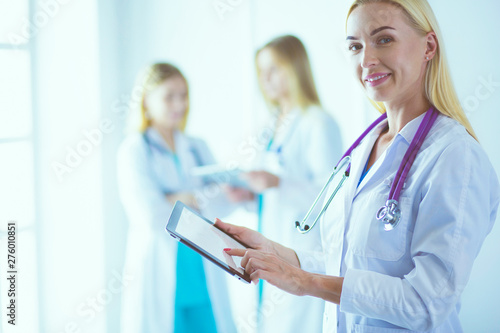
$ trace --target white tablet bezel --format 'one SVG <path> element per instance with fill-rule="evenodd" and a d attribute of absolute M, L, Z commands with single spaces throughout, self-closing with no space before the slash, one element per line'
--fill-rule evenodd
<path fill-rule="evenodd" d="M 188 206 L 178 200 L 175 204 L 166 226 L 166 231 L 174 238 L 178 241 L 194 250 L 204 257 L 217 265 L 233 276 L 244 282 L 249 283 L 251 282 L 249 275 L 243 271 L 243 274 L 228 265 L 227 263 L 223 262 L 192 241 L 182 235 L 176 231 L 178 223 L 184 209 L 188 210 L 205 222 L 210 224 L 219 231 L 225 234 L 245 248 L 250 248 L 245 244 L 236 240 L 230 235 L 229 235 L 215 226 L 213 222 L 210 221 Z"/>

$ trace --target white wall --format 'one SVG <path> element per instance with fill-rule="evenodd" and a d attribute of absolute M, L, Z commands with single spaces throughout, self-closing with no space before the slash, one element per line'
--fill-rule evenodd
<path fill-rule="evenodd" d="M 32 37 L 35 44 L 33 76 L 34 80 L 35 122 L 36 177 L 38 213 L 36 221 L 38 233 L 40 332 L 102 332 L 105 326 L 104 303 L 98 299 L 108 296 L 103 272 L 104 260 L 102 205 L 104 205 L 101 188 L 102 184 L 100 145 L 96 132 L 102 119 L 99 105 L 100 95 L 98 34 L 96 1 L 71 1 L 52 2 L 49 9 L 34 6 L 33 18 L 37 14 L 42 23 Z M 59 178 L 53 168 L 54 163 L 68 166 L 67 172 L 62 172 Z M 93 133 L 95 144 L 91 144 L 84 131 Z M 20 312 L 20 321 L 31 320 L 23 317 Z M 77 158 L 78 150 L 84 153 Z"/>
<path fill-rule="evenodd" d="M 368 107 L 365 99 L 354 84 L 342 53 L 346 9 L 350 1 L 329 1 L 325 0 L 297 1 L 276 0 L 164 1 L 138 1 L 114 2 L 114 12 L 111 5 L 100 5 L 101 30 L 108 35 L 101 37 L 101 52 L 105 52 L 104 62 L 110 65 L 101 67 L 101 78 L 107 78 L 102 87 L 104 107 L 131 90 L 137 71 L 144 65 L 153 61 L 164 60 L 177 64 L 186 75 L 190 84 L 192 105 L 188 132 L 206 139 L 220 161 L 238 157 L 235 149 L 249 134 L 266 112 L 257 90 L 253 64 L 253 54 L 258 47 L 279 34 L 293 33 L 303 40 L 309 52 L 320 96 L 326 109 L 335 116 L 341 127 L 345 146 L 354 140 L 377 113 Z M 500 48 L 496 37 L 500 24 L 496 16 L 500 11 L 500 3 L 494 0 L 473 2 L 462 0 L 454 1 L 452 9 L 449 2 L 430 0 L 444 33 L 450 64 L 460 98 L 469 106 L 469 115 L 483 145 L 496 169 L 500 174 L 500 151 L 496 146 L 497 127 L 500 123 L 497 107 L 500 103 L 500 86 L 491 87 L 491 92 L 482 87 L 482 80 L 500 82 Z M 466 332 L 485 332 L 500 331 L 500 320 L 494 302 L 500 298 L 497 282 L 500 271 L 500 227 L 497 223 L 478 257 L 469 285 L 463 295 L 462 320 Z M 122 261 L 117 251 L 123 249 L 125 232 L 123 216 L 117 200 L 105 201 L 107 267 L 117 267 Z M 107 138 L 103 159 L 103 184 L 108 198 L 116 194 L 114 176 L 114 152 L 122 135 L 117 129 Z M 118 303 L 109 304 L 108 330 L 117 331 Z M 226 12 L 218 12 L 212 4 L 226 4 Z M 118 127 L 123 123 L 119 118 L 114 118 Z M 118 15 L 107 21 L 106 15 Z M 470 105 L 477 100 L 477 109 Z"/>
<path fill-rule="evenodd" d="M 442 1 L 434 0 L 431 2 L 443 30 L 450 65 L 458 93 L 482 145 L 488 154 L 498 175 L 500 175 L 500 150 L 498 146 L 498 127 L 500 123 L 499 107 L 500 103 L 500 67 L 497 62 L 500 57 L 500 45 L 495 41 L 500 30 L 500 22 L 497 17 L 500 12 L 500 2 L 492 0 L 486 1 L 473 1 L 459 0 L 453 2 L 453 9 L 450 13 L 450 5 Z M 466 332 L 500 332 L 500 318 L 496 301 L 500 296 L 500 288 L 498 284 L 500 273 L 500 218 L 497 222 L 489 236 L 486 240 L 476 262 L 468 285 L 463 294 L 462 303 L 461 319 Z M 497 83 L 491 86 L 482 84 L 491 80 Z"/>

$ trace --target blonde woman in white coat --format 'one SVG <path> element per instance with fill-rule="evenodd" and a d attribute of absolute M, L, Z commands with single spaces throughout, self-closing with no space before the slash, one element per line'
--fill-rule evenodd
<path fill-rule="evenodd" d="M 495 222 L 500 200 L 500 187 L 496 173 L 463 110 L 454 89 L 443 46 L 442 35 L 432 9 L 426 0 L 355 0 L 348 11 L 346 26 L 346 47 L 353 73 L 377 109 L 384 113 L 346 153 L 351 156 L 349 176 L 317 226 L 322 234 L 323 252 L 312 256 L 271 242 L 254 231 L 218 222 L 218 226 L 255 249 L 246 251 L 234 249 L 225 251 L 228 255 L 244 256 L 241 263 L 254 282 L 261 278 L 282 289 L 297 295 L 310 295 L 326 300 L 323 333 L 370 332 L 419 332 L 436 333 L 463 332 L 460 322 L 461 295 L 469 279 L 475 259 Z M 329 197 L 338 183 L 335 179 L 329 190 Z M 391 193 L 396 185 L 401 192 L 394 197 Z"/>
<path fill-rule="evenodd" d="M 301 249 L 321 251 L 321 242 L 318 229 L 306 235 L 299 234 L 293 227 L 294 221 L 302 219 L 324 182 L 328 177 L 336 160 L 340 157 L 342 146 L 339 130 L 336 123 L 331 116 L 322 109 L 315 86 L 307 54 L 302 42 L 294 36 L 282 36 L 273 40 L 256 52 L 256 64 L 259 82 L 262 93 L 271 110 L 272 119 L 260 136 L 268 139 L 258 157 L 255 170 L 244 175 L 252 190 L 230 189 L 229 194 L 234 201 L 255 200 L 258 208 L 258 228 L 265 236 L 288 246 L 300 244 Z M 308 297 L 299 297 L 288 294 L 267 283 L 261 283 L 259 287 L 258 332 L 321 332 L 324 301 Z"/>
<path fill-rule="evenodd" d="M 122 306 L 122 333 L 207 332 L 236 332 L 225 283 L 225 271 L 204 260 L 200 255 L 171 238 L 164 230 L 166 222 L 176 200 L 180 200 L 199 210 L 201 206 L 213 208 L 213 212 L 201 208 L 203 214 L 212 218 L 217 214 L 224 214 L 223 203 L 217 201 L 220 197 L 203 197 L 203 183 L 189 177 L 189 171 L 192 167 L 215 163 L 214 159 L 204 141 L 187 136 L 184 132 L 189 106 L 187 81 L 178 69 L 169 64 L 159 63 L 148 67 L 140 78 L 139 85 L 142 89 L 141 101 L 138 113 L 138 131 L 127 138 L 121 147 L 118 156 L 118 179 L 121 199 L 130 222 L 125 269 L 125 273 L 134 279 L 124 290 Z"/>

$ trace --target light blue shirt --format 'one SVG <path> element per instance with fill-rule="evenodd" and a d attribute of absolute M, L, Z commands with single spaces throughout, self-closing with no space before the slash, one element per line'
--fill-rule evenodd
<path fill-rule="evenodd" d="M 303 269 L 344 277 L 340 306 L 328 302 L 325 308 L 324 332 L 396 332 L 409 330 L 431 332 L 462 332 L 459 320 L 460 296 L 469 278 L 473 263 L 485 238 L 494 224 L 500 199 L 500 190 L 497 176 L 483 149 L 458 122 L 440 114 L 423 144 L 407 178 L 399 200 L 402 213 L 400 224 L 392 231 L 384 231 L 383 224 L 374 217 L 378 209 L 384 205 L 397 169 L 422 120 L 423 114 L 406 125 L 372 167 L 358 186 L 358 182 L 374 143 L 387 121 L 380 123 L 353 153 L 350 178 L 331 204 L 321 223 L 323 253 L 297 252 Z"/>

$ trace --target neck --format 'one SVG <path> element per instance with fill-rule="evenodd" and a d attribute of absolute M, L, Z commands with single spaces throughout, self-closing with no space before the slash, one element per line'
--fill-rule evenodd
<path fill-rule="evenodd" d="M 163 126 L 160 126 L 156 124 L 152 124 L 151 127 L 155 129 L 161 136 L 172 151 L 175 152 L 175 145 L 174 132 L 175 132 L 174 128 L 167 127 Z"/>
<path fill-rule="evenodd" d="M 430 102 L 423 96 L 420 96 L 420 98 L 413 98 L 408 100 L 404 102 L 394 103 L 396 102 L 389 103 L 385 103 L 387 115 L 388 123 L 388 130 L 386 134 L 388 138 L 392 138 L 396 136 L 401 130 L 407 124 L 414 119 L 426 112 L 431 106 Z"/>
<path fill-rule="evenodd" d="M 294 107 L 294 106 L 290 99 L 288 98 L 283 98 L 279 101 L 280 117 L 283 117 L 287 115 Z"/>

